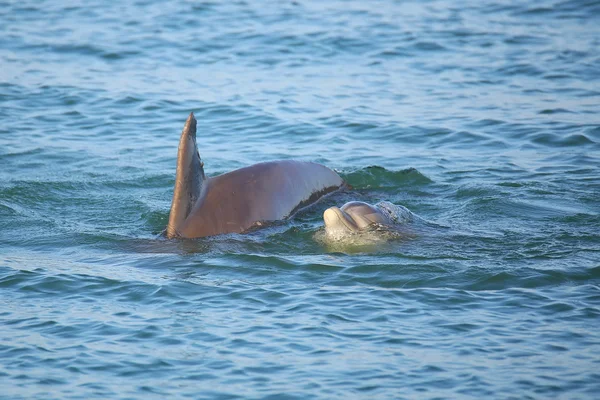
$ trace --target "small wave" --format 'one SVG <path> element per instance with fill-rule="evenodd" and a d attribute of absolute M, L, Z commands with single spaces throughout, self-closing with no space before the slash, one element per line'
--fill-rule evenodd
<path fill-rule="evenodd" d="M 573 112 L 563 108 L 558 108 L 554 109 L 545 109 L 539 112 L 539 114 L 546 115 L 556 114 L 567 113 L 573 113 Z"/>
<path fill-rule="evenodd" d="M 530 289 L 565 284 L 584 283 L 599 279 L 600 274 L 600 266 L 595 268 L 566 270 L 558 269 L 543 269 L 524 268 L 517 270 L 507 270 L 499 272 L 489 271 L 479 271 L 476 276 L 473 272 L 472 281 L 466 283 L 464 289 L 476 291 L 485 290 L 520 289 L 525 288 Z"/>
<path fill-rule="evenodd" d="M 559 148 L 570 147 L 585 146 L 595 144 L 595 142 L 590 139 L 584 134 L 573 134 L 565 136 L 559 136 L 555 134 L 545 133 L 541 133 L 535 136 L 530 140 L 535 144 Z"/>
<path fill-rule="evenodd" d="M 550 7 L 540 6 L 537 5 L 523 9 L 516 10 L 513 14 L 517 16 L 531 17 L 536 16 L 547 18 L 548 17 L 554 17 L 558 19 L 582 19 L 593 18 L 600 13 L 600 2 L 593 0 L 582 0 L 574 1 L 570 0 L 556 3 Z"/>
<path fill-rule="evenodd" d="M 343 174 L 344 179 L 355 189 L 363 189 L 398 188 L 405 186 L 422 186 L 427 185 L 433 182 L 432 180 L 414 168 L 410 168 L 398 171 L 391 171 L 379 166 L 370 166 L 347 174 Z"/>
<path fill-rule="evenodd" d="M 516 35 L 508 38 L 504 40 L 505 44 L 531 46 L 529 45 L 543 45 L 548 43 L 549 39 L 537 36 L 527 35 Z"/>
<path fill-rule="evenodd" d="M 519 63 L 517 64 L 511 64 L 504 67 L 498 69 L 497 72 L 502 75 L 506 76 L 523 75 L 527 76 L 536 77 L 543 75 L 544 71 L 537 67 L 531 64 L 527 63 Z"/>
<path fill-rule="evenodd" d="M 324 46 L 328 47 L 337 52 L 351 52 L 354 54 L 360 54 L 369 51 L 371 47 L 370 43 L 361 39 L 349 37 L 341 36 L 334 36 L 323 40 L 322 43 Z"/>
<path fill-rule="evenodd" d="M 423 41 L 419 41 L 413 45 L 413 48 L 420 51 L 435 52 L 445 51 L 448 49 L 438 43 L 434 42 Z"/>

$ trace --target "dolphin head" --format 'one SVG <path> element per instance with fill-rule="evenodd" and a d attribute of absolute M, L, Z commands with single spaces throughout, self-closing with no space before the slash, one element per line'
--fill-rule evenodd
<path fill-rule="evenodd" d="M 340 208 L 336 207 L 332 207 L 326 210 L 323 215 L 326 233 L 331 236 L 335 236 L 358 232 L 362 231 L 375 224 L 384 224 L 389 222 L 385 215 L 376 207 L 363 202 L 354 201 L 345 204 Z"/>

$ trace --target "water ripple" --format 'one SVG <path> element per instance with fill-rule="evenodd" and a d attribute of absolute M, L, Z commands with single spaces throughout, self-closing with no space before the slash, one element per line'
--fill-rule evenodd
<path fill-rule="evenodd" d="M 146 0 L 116 4 L 94 1 L 83 4 L 6 3 L 0 10 L 4 30 L 0 40 L 0 333 L 0 391 L 13 398 L 398 398 L 465 398 L 469 397 L 592 398 L 599 392 L 600 341 L 593 327 L 600 314 L 600 207 L 598 89 L 598 1 L 545 1 L 535 5 L 514 1 L 469 2 L 460 5 L 438 0 L 414 3 L 338 1 L 160 3 Z M 167 222 L 174 181 L 176 151 L 183 121 L 192 110 L 198 119 L 198 143 L 208 176 L 269 159 L 303 159 L 321 162 L 337 170 L 353 188 L 328 197 L 291 219 L 252 233 L 195 240 L 168 240 L 160 235 Z M 352 200 L 400 203 L 429 222 L 405 235 L 364 245 L 329 246 L 321 240 L 323 209 Z"/>

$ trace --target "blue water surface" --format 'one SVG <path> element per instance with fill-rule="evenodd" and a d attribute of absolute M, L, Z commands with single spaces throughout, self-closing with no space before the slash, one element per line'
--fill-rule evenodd
<path fill-rule="evenodd" d="M 590 0 L 525 2 L 514 0 L 467 1 L 317 0 L 273 1 L 22 1 L 0 2 L 0 397 L 8 399 L 238 399 L 412 399 L 416 398 L 595 399 L 600 393 L 600 1 Z M 337 170 L 354 188 L 327 198 L 292 219 L 246 235 L 231 235 L 195 240 L 167 240 L 160 235 L 168 220 L 179 134 L 190 111 L 198 118 L 198 145 L 209 176 L 275 158 L 317 161 Z M 436 224 L 412 237 L 361 246 L 333 246 L 321 240 L 323 210 L 350 200 L 393 202 Z"/>

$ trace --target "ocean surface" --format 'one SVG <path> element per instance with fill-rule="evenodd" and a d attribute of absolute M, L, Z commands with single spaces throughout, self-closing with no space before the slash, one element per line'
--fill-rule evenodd
<path fill-rule="evenodd" d="M 600 395 L 600 1 L 360 1 L 356 0 L 234 1 L 0 1 L 0 399 L 598 399 Z M 198 147 L 209 176 L 275 158 L 317 161 L 338 171 L 354 188 L 332 195 L 288 220 L 251 233 L 194 240 L 167 240 L 161 234 L 167 223 L 174 181 L 178 140 L 186 118 L 193 110 L 198 120 Z M 399 204 L 434 224 L 414 235 L 352 245 L 322 241 L 324 209 L 353 200 Z"/>

